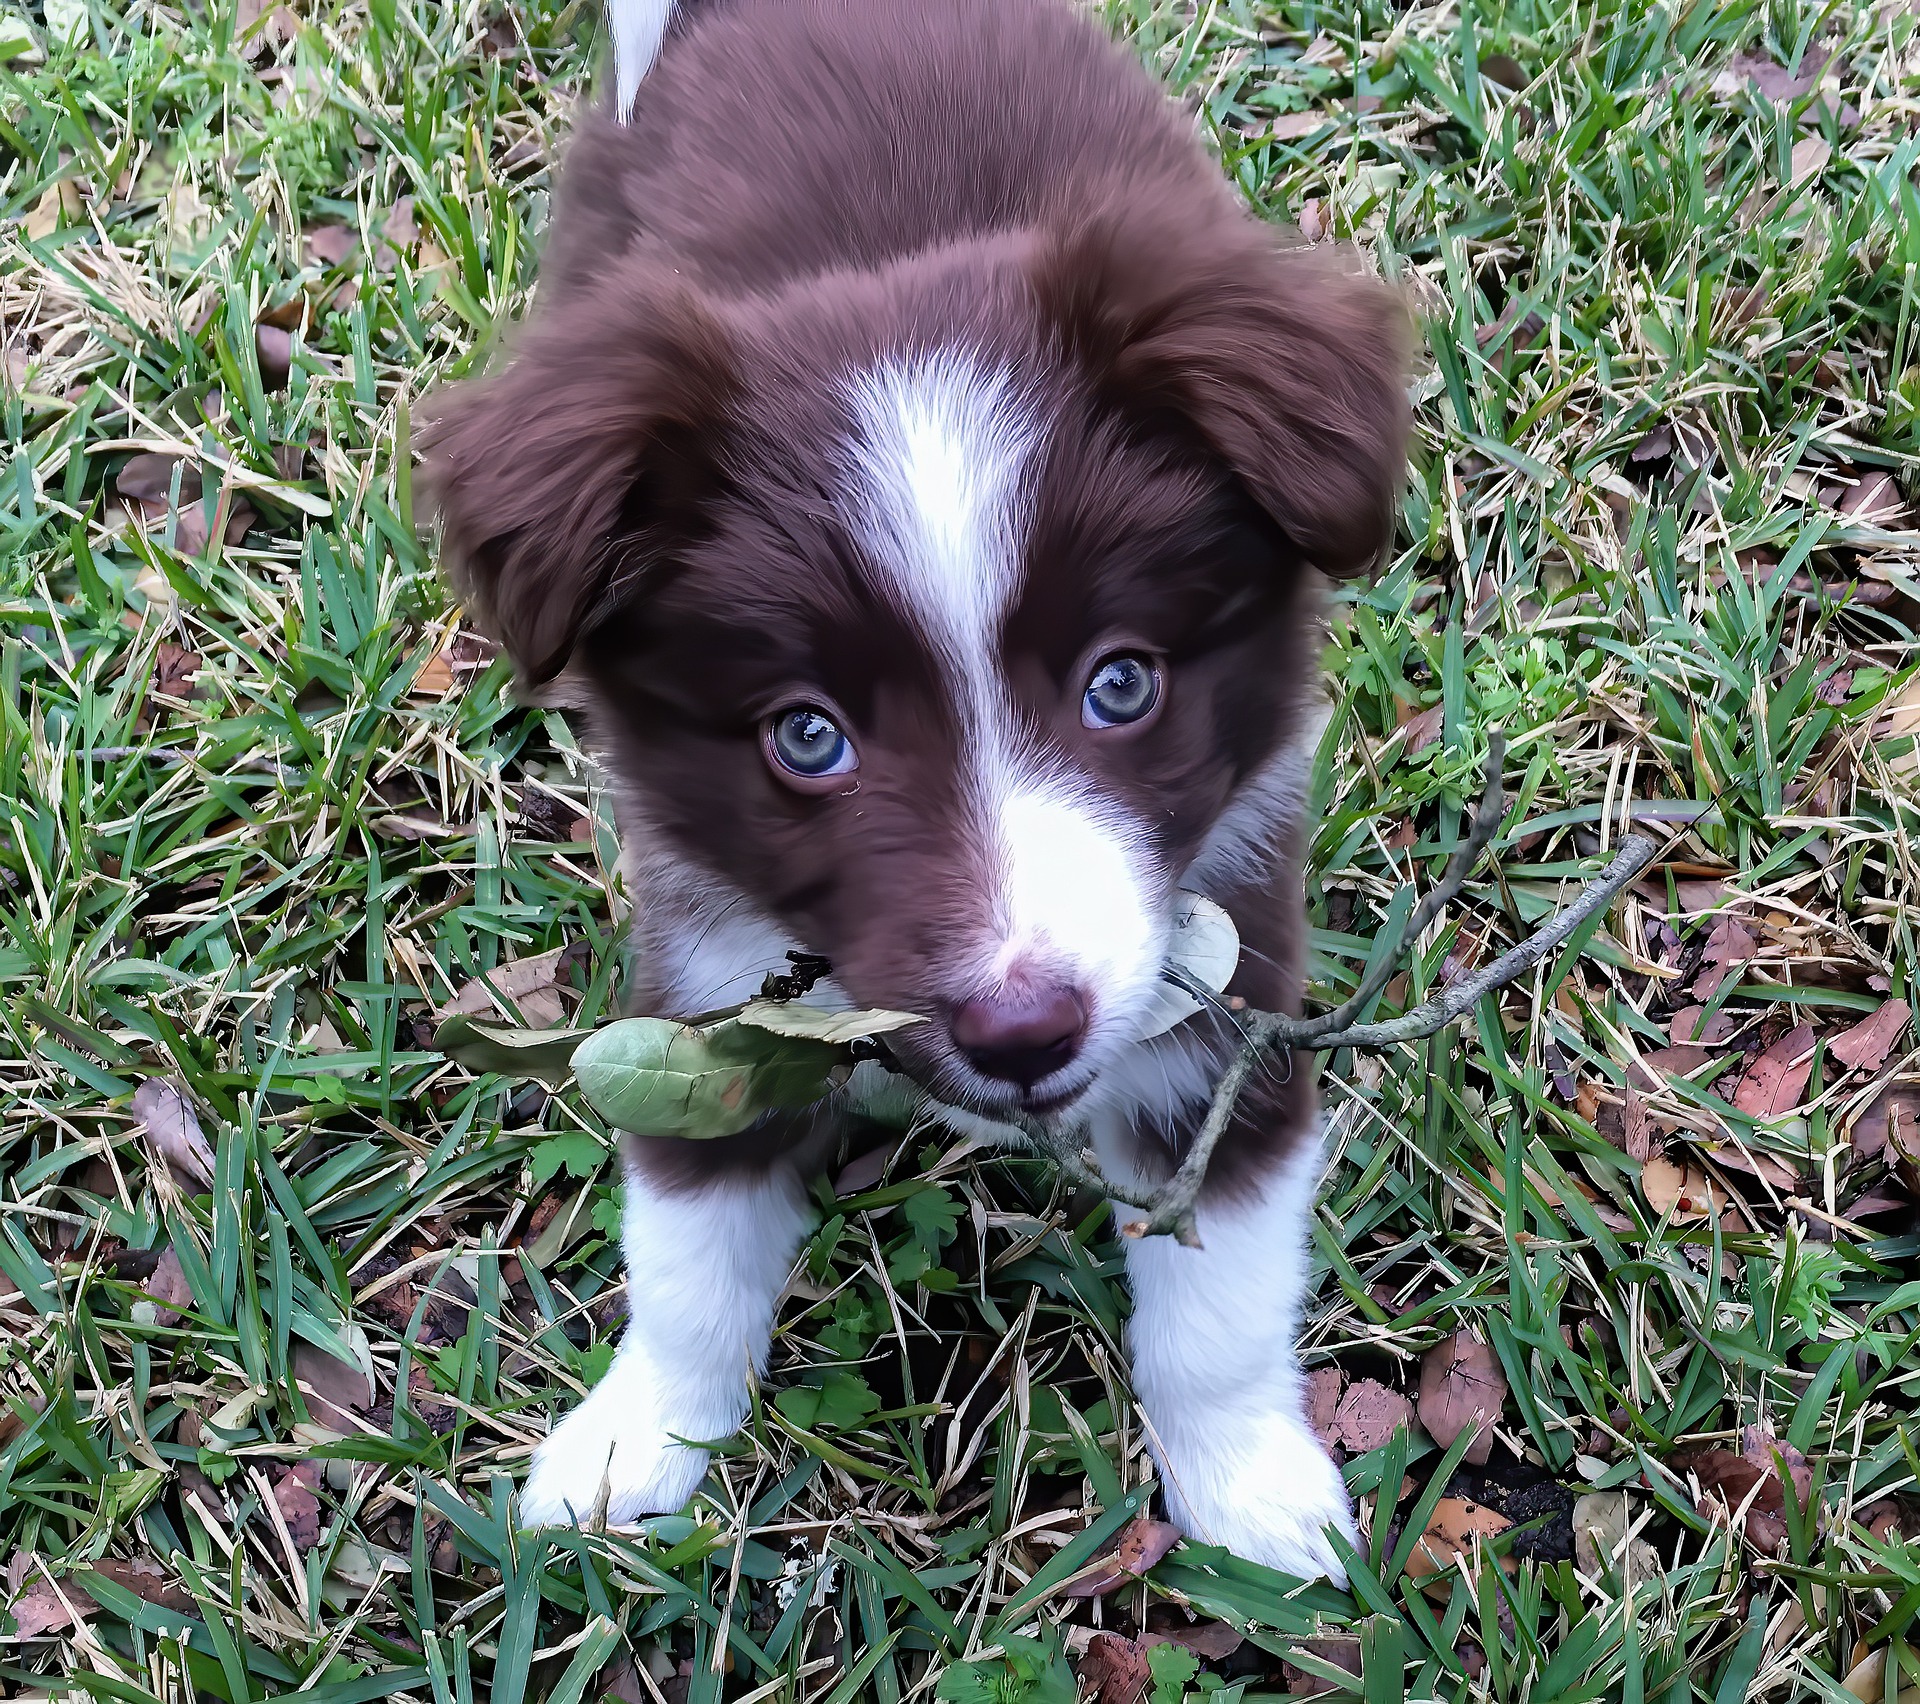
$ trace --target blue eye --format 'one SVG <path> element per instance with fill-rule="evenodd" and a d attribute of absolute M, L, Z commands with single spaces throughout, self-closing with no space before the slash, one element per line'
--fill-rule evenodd
<path fill-rule="evenodd" d="M 1120 653 L 1104 659 L 1095 669 L 1084 692 L 1082 711 L 1083 725 L 1097 730 L 1139 722 L 1153 711 L 1160 697 L 1160 673 L 1149 659 L 1133 653 Z"/>
<path fill-rule="evenodd" d="M 807 780 L 847 774 L 859 766 L 852 742 L 832 719 L 814 706 L 800 706 L 777 713 L 767 725 L 766 746 L 775 763 L 794 777 Z"/>

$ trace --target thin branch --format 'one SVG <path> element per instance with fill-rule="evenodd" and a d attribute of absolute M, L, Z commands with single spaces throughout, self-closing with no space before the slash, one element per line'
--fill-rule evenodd
<path fill-rule="evenodd" d="M 1412 941 L 1416 941 L 1442 910 L 1459 895 L 1481 855 L 1497 833 L 1506 813 L 1502 780 L 1506 744 L 1503 734 L 1490 733 L 1482 796 L 1470 822 L 1467 837 L 1449 859 L 1439 882 L 1422 900 L 1399 929 L 1388 951 L 1378 955 L 1351 998 L 1329 1012 L 1293 1025 L 1288 1039 L 1295 1045 L 1305 1045 L 1351 1024 L 1390 980 Z"/>
<path fill-rule="evenodd" d="M 1259 1010 L 1230 1014 L 1240 1027 L 1240 1046 L 1216 1088 L 1206 1115 L 1174 1175 L 1150 1193 L 1123 1187 L 1104 1176 L 1080 1126 L 1059 1127 L 1019 1115 L 1015 1120 L 1033 1146 L 1074 1180 L 1144 1214 L 1119 1226 L 1128 1237 L 1170 1234 L 1186 1246 L 1201 1246 L 1194 1210 L 1217 1146 L 1231 1124 L 1248 1081 L 1267 1054 L 1296 1048 L 1326 1053 L 1348 1047 L 1380 1048 L 1431 1036 L 1472 1008 L 1485 995 L 1516 980 L 1575 935 L 1654 859 L 1653 842 L 1630 835 L 1606 870 L 1543 927 L 1486 966 L 1401 1017 L 1376 1023 L 1354 1023 L 1385 985 L 1411 945 L 1462 890 L 1479 857 L 1497 833 L 1506 811 L 1501 780 L 1505 743 L 1497 733 L 1490 738 L 1485 785 L 1464 841 L 1450 858 L 1439 882 L 1412 911 L 1349 999 L 1327 1013 L 1304 1019 Z M 1167 970 L 1168 979 L 1213 1003 L 1210 990 L 1202 991 L 1178 971 Z"/>

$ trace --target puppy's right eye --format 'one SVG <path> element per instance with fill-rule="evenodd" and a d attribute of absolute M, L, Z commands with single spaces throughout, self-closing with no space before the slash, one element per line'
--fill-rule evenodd
<path fill-rule="evenodd" d="M 858 768 L 858 756 L 852 743 L 833 718 L 817 707 L 802 705 L 777 712 L 765 725 L 762 745 L 771 764 L 782 779 L 811 791 L 807 784 L 834 780 Z"/>

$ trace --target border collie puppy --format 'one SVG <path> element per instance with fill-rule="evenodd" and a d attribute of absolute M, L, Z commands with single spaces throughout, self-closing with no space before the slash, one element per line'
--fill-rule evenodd
<path fill-rule="evenodd" d="M 1163 90 L 1065 0 L 612 0 L 617 103 L 577 128 L 558 192 L 538 307 L 504 370 L 440 401 L 426 468 L 458 585 L 531 683 L 579 677 L 615 791 L 635 903 L 634 1009 L 686 1017 L 746 998 L 797 949 L 831 962 L 827 996 L 926 1018 L 890 1041 L 900 1063 L 961 1121 L 1016 1109 L 1083 1122 L 1108 1175 L 1150 1185 L 1177 1162 L 1235 1039 L 1211 1014 L 1142 1040 L 1177 889 L 1206 893 L 1234 916 L 1244 947 L 1232 993 L 1263 1009 L 1297 1008 L 1304 942 L 1300 812 L 1317 730 L 1320 577 L 1367 573 L 1389 545 L 1406 450 L 1405 315 L 1390 293 L 1250 219 Z M 1199 1250 L 1159 1237 L 1130 1244 L 1132 1374 L 1172 1519 L 1194 1536 L 1302 1576 L 1342 1576 L 1327 1530 L 1355 1534 L 1341 1476 L 1305 1423 L 1295 1349 L 1321 1143 L 1306 1059 L 1247 1093 L 1199 1205 Z M 809 1214 L 804 1181 L 832 1156 L 832 1106 L 703 1145 L 632 1134 L 626 1149 L 629 1324 L 607 1377 L 537 1451 L 520 1509 L 540 1523 L 678 1510 L 704 1477 L 709 1442 L 739 1426 Z"/>

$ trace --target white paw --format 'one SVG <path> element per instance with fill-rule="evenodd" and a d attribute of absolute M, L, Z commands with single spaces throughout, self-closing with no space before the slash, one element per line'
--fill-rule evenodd
<path fill-rule="evenodd" d="M 1357 1549 L 1359 1541 L 1350 1501 L 1339 1470 L 1305 1424 L 1284 1411 L 1227 1409 L 1196 1425 L 1193 1415 L 1154 1452 L 1162 1467 L 1164 1492 L 1170 1519 L 1196 1540 L 1225 1546 L 1236 1555 L 1305 1579 L 1326 1578 L 1344 1586 L 1347 1573 L 1326 1533 L 1330 1527 Z"/>
<path fill-rule="evenodd" d="M 519 1499 L 520 1516 L 527 1527 L 587 1525 L 603 1514 L 607 1525 L 621 1525 L 651 1514 L 674 1513 L 683 1508 L 706 1475 L 709 1453 L 676 1441 L 675 1429 L 662 1423 L 643 1367 L 624 1369 L 618 1359 L 577 1411 L 564 1418 L 535 1452 L 531 1471 Z"/>

